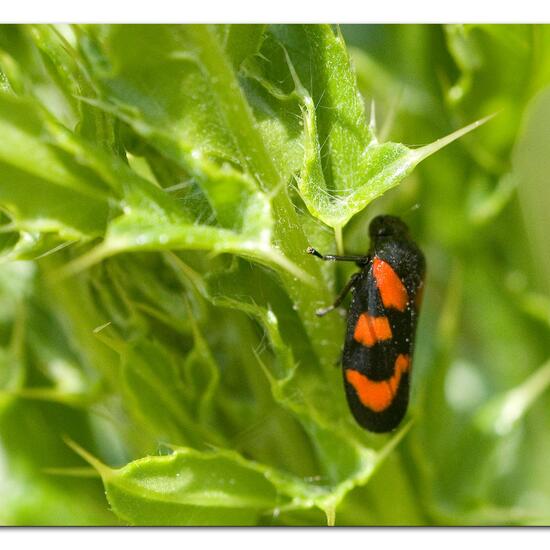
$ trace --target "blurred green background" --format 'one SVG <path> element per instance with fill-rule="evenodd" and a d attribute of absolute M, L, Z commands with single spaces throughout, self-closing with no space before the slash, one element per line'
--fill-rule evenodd
<path fill-rule="evenodd" d="M 550 28 L 543 25 L 376 25 L 60 26 L 2 25 L 0 33 L 0 525 L 550 525 L 550 394 L 550 186 Z M 318 320 L 313 311 L 330 302 L 354 270 L 352 265 L 323 265 L 304 253 L 309 243 L 324 252 L 366 253 L 368 223 L 379 212 L 402 216 L 427 257 L 428 275 L 416 346 L 410 412 L 396 434 L 372 435 L 356 426 L 347 408 L 338 363 L 345 321 L 337 313 Z M 438 139 L 489 115 L 492 119 L 438 151 Z"/>

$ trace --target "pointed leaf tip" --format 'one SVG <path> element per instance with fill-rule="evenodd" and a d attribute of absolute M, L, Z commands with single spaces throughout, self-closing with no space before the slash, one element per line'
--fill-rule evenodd
<path fill-rule="evenodd" d="M 106 474 L 108 474 L 111 468 L 109 468 L 85 449 L 79 445 L 67 435 L 63 435 L 62 438 L 65 444 L 69 447 L 84 460 L 88 463 L 105 479 Z"/>
<path fill-rule="evenodd" d="M 493 113 L 451 133 L 443 137 L 436 140 L 432 143 L 414 150 L 413 150 L 412 154 L 416 157 L 414 162 L 418 163 L 430 156 L 459 138 L 476 129 L 487 122 L 499 113 Z"/>

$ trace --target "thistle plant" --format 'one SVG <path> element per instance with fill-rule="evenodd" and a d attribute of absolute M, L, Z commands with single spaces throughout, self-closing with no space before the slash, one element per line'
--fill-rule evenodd
<path fill-rule="evenodd" d="M 550 34 L 545 26 L 154 25 L 4 25 L 0 32 L 0 523 L 20 525 L 341 525 L 548 524 L 550 495 L 546 442 L 550 347 L 547 160 L 550 111 Z M 345 324 L 343 316 L 316 317 L 315 310 L 332 302 L 354 268 L 314 261 L 305 251 L 310 244 L 328 253 L 366 253 L 368 221 L 381 211 L 402 216 L 427 254 L 428 276 L 415 356 L 411 409 L 400 430 L 386 436 L 370 434 L 356 425 L 346 405 L 339 363 Z"/>

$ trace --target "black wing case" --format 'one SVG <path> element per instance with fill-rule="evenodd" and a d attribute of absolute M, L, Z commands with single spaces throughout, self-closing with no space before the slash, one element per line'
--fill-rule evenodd
<path fill-rule="evenodd" d="M 425 264 L 423 255 L 413 242 L 406 240 L 386 242 L 373 246 L 371 258 L 354 284 L 354 292 L 349 311 L 343 358 L 343 371 L 346 394 L 350 408 L 357 422 L 369 431 L 381 433 L 392 431 L 397 427 L 405 415 L 408 405 L 415 331 L 424 278 Z"/>

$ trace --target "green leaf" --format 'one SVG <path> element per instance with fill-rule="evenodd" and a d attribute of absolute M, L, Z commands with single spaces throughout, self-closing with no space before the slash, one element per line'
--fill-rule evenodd
<path fill-rule="evenodd" d="M 239 69 L 242 63 L 250 56 L 256 54 L 259 50 L 264 38 L 264 34 L 266 25 L 252 24 L 232 24 L 225 27 L 223 34 L 223 39 L 224 49 L 228 56 L 232 61 L 235 68 Z"/>
<path fill-rule="evenodd" d="M 513 154 L 513 172 L 519 183 L 518 187 L 520 200 L 524 211 L 530 214 L 526 217 L 527 235 L 528 241 L 537 259 L 535 269 L 538 279 L 547 293 L 550 289 L 548 278 L 550 274 L 550 259 L 547 254 L 548 248 L 545 226 L 547 212 L 550 205 L 550 196 L 547 191 L 547 185 L 546 174 L 549 167 L 548 156 L 548 129 L 547 124 L 549 120 L 550 92 L 547 88 L 536 97 L 526 114 L 523 129 L 515 146 Z"/>
<path fill-rule="evenodd" d="M 266 478 L 264 469 L 229 452 L 202 453 L 189 449 L 178 448 L 169 456 L 145 457 L 116 470 L 111 469 L 99 462 L 74 444 L 69 442 L 72 448 L 92 464 L 102 476 L 109 502 L 115 512 L 126 521 L 135 525 L 255 525 L 261 514 L 272 513 L 278 502 L 275 486 Z"/>
<path fill-rule="evenodd" d="M 0 304 L 2 311 L 0 318 L 0 324 L 11 322 L 8 344 L 4 347 L 0 347 L 0 413 L 13 402 L 18 393 L 24 385 L 26 377 L 26 369 L 23 355 L 24 345 L 24 332 L 26 312 L 23 305 L 24 297 L 32 278 L 32 269 L 21 263 L 13 263 L 4 267 L 0 274 Z"/>
<path fill-rule="evenodd" d="M 490 434 L 507 434 L 516 426 L 535 402 L 550 385 L 550 361 L 543 365 L 522 384 L 500 396 L 494 397 L 476 414 L 475 422 L 479 429 Z"/>
<path fill-rule="evenodd" d="M 0 147 L 0 174 L 2 178 L 0 189 L 0 199 L 18 228 L 30 231 L 55 232 L 65 239 L 71 239 L 96 236 L 103 232 L 107 221 L 108 207 L 103 183 L 85 170 L 81 165 L 54 145 L 47 137 L 47 129 L 37 113 L 33 104 L 3 93 L 0 96 L 0 131 L 3 137 Z M 33 151 L 33 163 L 28 162 L 29 151 Z"/>
<path fill-rule="evenodd" d="M 375 134 L 374 117 L 367 126 L 363 103 L 358 91 L 356 81 L 343 40 L 327 26 L 304 27 L 308 45 L 312 58 L 311 77 L 315 79 L 311 85 L 317 92 L 318 100 L 305 89 L 297 76 L 295 76 L 296 91 L 302 97 L 304 114 L 305 140 L 305 151 L 304 164 L 298 181 L 301 195 L 311 214 L 339 232 L 353 216 L 362 210 L 373 200 L 401 182 L 417 164 L 446 145 L 482 124 L 483 119 L 431 144 L 415 150 L 396 143 L 378 143 Z"/>

